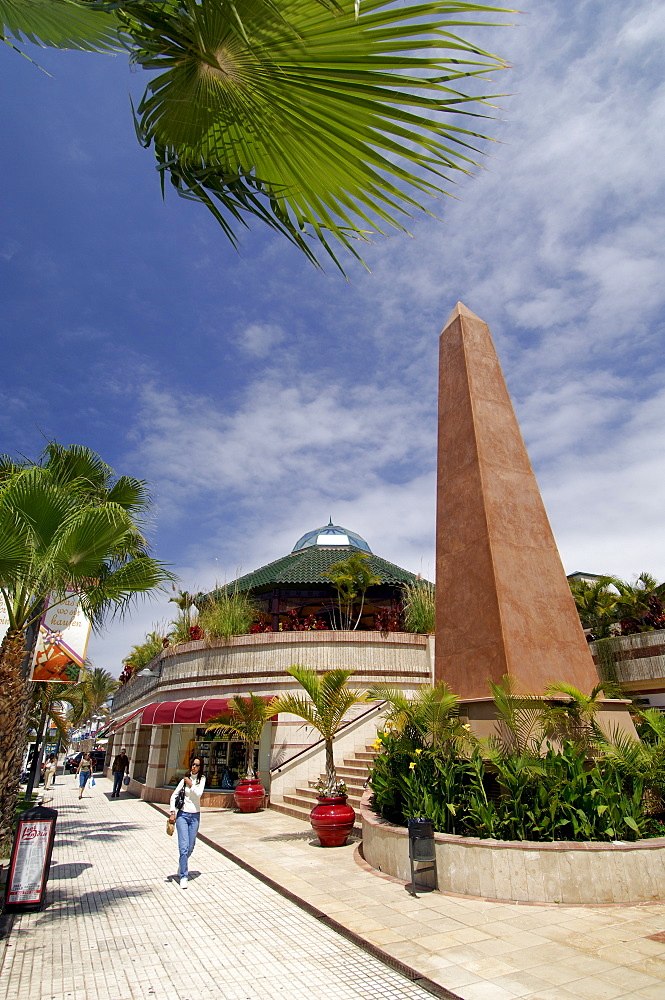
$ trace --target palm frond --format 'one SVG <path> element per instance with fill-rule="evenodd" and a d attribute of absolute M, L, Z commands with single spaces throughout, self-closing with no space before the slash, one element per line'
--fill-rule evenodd
<path fill-rule="evenodd" d="M 11 38 L 19 42 L 30 42 L 39 46 L 93 51 L 122 49 L 119 23 L 114 12 L 104 10 L 104 4 L 85 0 L 0 0 L 0 37 Z"/>
<path fill-rule="evenodd" d="M 210 0 L 177 4 L 127 4 L 123 16 L 134 63 L 159 72 L 146 89 L 135 121 L 143 145 L 154 146 L 162 179 L 169 173 L 179 193 L 207 205 L 231 239 L 246 214 L 259 218 L 287 236 L 314 260 L 317 241 L 335 261 L 335 241 L 354 251 L 353 243 L 390 228 L 403 230 L 412 213 L 423 208 L 422 197 L 448 193 L 455 177 L 475 169 L 484 135 L 465 124 L 487 116 L 490 98 L 472 95 L 459 88 L 465 82 L 506 66 L 505 61 L 454 34 L 456 28 L 484 25 L 479 13 L 507 13 L 501 8 L 439 0 L 396 7 L 390 0 L 364 0 L 357 15 L 353 0 L 344 0 L 333 15 L 317 0 L 246 0 L 240 8 Z"/>

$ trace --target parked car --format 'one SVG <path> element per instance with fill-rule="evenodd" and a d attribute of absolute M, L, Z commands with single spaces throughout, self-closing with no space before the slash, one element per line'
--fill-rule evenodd
<path fill-rule="evenodd" d="M 64 765 L 66 772 L 73 773 L 77 770 L 83 755 L 82 751 L 67 756 Z M 93 772 L 103 770 L 106 754 L 105 750 L 90 750 L 93 761 Z"/>

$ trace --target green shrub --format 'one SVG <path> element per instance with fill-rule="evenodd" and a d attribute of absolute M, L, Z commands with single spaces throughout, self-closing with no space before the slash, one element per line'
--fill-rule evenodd
<path fill-rule="evenodd" d="M 259 615 L 260 610 L 255 600 L 245 592 L 235 591 L 228 593 L 224 591 L 218 591 L 214 600 L 210 600 L 201 606 L 198 620 L 198 624 L 209 637 L 229 637 L 248 633 L 252 624 Z"/>
<path fill-rule="evenodd" d="M 414 633 L 431 634 L 435 633 L 435 586 L 427 581 L 419 581 L 412 584 L 405 584 L 403 588 L 403 599 L 404 605 L 403 618 L 405 631 Z"/>
<path fill-rule="evenodd" d="M 560 749 L 550 746 L 539 759 L 519 752 L 487 755 L 487 748 L 479 744 L 465 756 L 429 749 L 421 738 L 412 734 L 382 733 L 379 738 L 383 750 L 376 757 L 370 779 L 375 808 L 389 821 L 404 824 L 411 816 L 429 816 L 439 832 L 506 840 L 554 841 L 634 840 L 651 830 L 643 809 L 643 782 L 638 778 L 628 778 L 603 759 L 590 764 L 583 747 L 567 741 Z"/>
<path fill-rule="evenodd" d="M 133 646 L 129 654 L 123 658 L 123 663 L 134 667 L 136 672 L 148 665 L 163 649 L 163 641 L 166 635 L 160 631 L 157 626 L 153 631 L 147 634 L 143 643 Z"/>
<path fill-rule="evenodd" d="M 196 622 L 191 619 L 188 610 L 180 613 L 176 619 L 172 622 L 168 637 L 173 644 L 189 642 L 191 638 L 190 633 L 190 627 Z"/>

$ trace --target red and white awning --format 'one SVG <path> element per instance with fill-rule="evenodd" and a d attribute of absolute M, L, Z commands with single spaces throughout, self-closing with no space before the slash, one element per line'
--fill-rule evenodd
<path fill-rule="evenodd" d="M 115 732 L 141 713 L 140 725 L 161 725 L 188 724 L 203 725 L 219 714 L 233 710 L 229 699 L 219 698 L 187 699 L 176 701 L 155 702 L 136 710 L 117 722 L 109 734 Z M 265 701 L 272 700 L 266 696 Z"/>

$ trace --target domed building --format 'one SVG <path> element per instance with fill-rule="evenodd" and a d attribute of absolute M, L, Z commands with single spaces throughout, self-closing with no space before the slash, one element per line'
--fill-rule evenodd
<path fill-rule="evenodd" d="M 319 627 L 339 628 L 346 624 L 341 621 L 338 593 L 328 574 L 335 565 L 346 560 L 356 552 L 375 580 L 353 605 L 350 614 L 353 626 L 361 630 L 394 628 L 399 621 L 403 585 L 417 582 L 414 574 L 374 554 L 366 540 L 356 533 L 329 521 L 327 525 L 307 532 L 299 538 L 289 554 L 227 584 L 221 589 L 227 592 L 246 592 L 252 595 L 261 611 L 267 630 L 277 631 L 290 627 L 292 621 L 314 618 Z M 214 598 L 218 591 L 206 596 Z"/>
<path fill-rule="evenodd" d="M 351 686 L 366 691 L 378 683 L 410 694 L 432 679 L 433 636 L 400 631 L 400 609 L 403 585 L 417 582 L 416 575 L 374 554 L 367 541 L 355 532 L 331 523 L 301 535 L 290 553 L 228 583 L 222 591 L 250 593 L 258 608 L 257 621 L 250 633 L 226 638 L 209 638 L 168 646 L 114 695 L 106 764 L 124 747 L 130 759 L 130 791 L 149 801 L 166 802 L 194 752 L 202 757 L 208 777 L 203 805 L 223 805 L 231 781 L 237 778 L 243 748 L 232 740 L 212 738 L 205 724 L 228 707 L 231 696 L 252 693 L 269 700 L 278 695 L 302 690 L 288 671 L 296 663 L 320 673 L 337 668 L 352 670 Z M 283 714 L 267 723 L 256 751 L 256 765 L 273 807 L 298 813 L 298 796 L 308 797 L 308 785 L 324 770 L 323 747 L 316 730 L 294 717 Z M 363 760 L 385 713 L 386 703 L 365 701 L 354 706 L 345 719 L 345 726 L 334 743 L 339 762 L 360 754 Z M 352 563 L 366 584 L 345 610 L 331 578 L 335 565 L 356 556 Z M 348 778 L 351 805 L 362 790 L 350 788 L 359 769 L 351 766 Z M 313 803 L 305 801 L 299 814 L 305 816 Z"/>

